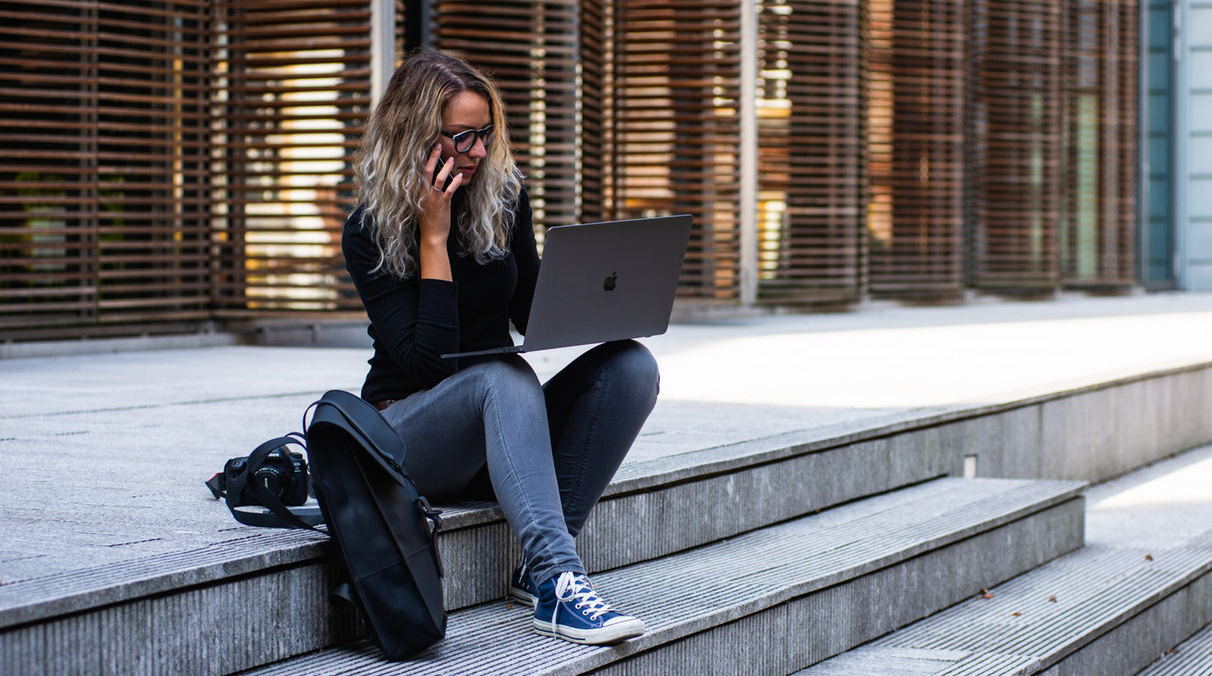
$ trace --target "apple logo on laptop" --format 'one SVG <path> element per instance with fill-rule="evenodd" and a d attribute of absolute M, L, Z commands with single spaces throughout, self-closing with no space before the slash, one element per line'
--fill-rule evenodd
<path fill-rule="evenodd" d="M 603 283 L 603 287 L 604 291 L 608 292 L 612 291 L 616 288 L 617 284 L 617 272 L 612 272 L 612 274 L 606 278 Z"/>

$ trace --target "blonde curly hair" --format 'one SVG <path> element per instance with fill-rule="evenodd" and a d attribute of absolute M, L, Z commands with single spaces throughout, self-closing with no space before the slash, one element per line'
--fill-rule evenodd
<path fill-rule="evenodd" d="M 511 151 L 501 96 L 496 86 L 485 74 L 460 59 L 425 48 L 409 56 L 394 73 L 382 97 L 372 113 L 363 134 L 356 168 L 360 184 L 359 195 L 364 206 L 363 227 L 371 226 L 381 254 L 376 268 L 403 279 L 416 271 L 415 242 L 422 199 L 433 186 L 423 167 L 433 146 L 438 142 L 444 106 L 463 90 L 478 93 L 488 100 L 495 136 L 470 185 L 460 188 L 465 206 L 452 226 L 461 255 L 473 255 L 480 264 L 504 256 L 508 250 L 513 208 L 520 194 L 522 177 Z"/>

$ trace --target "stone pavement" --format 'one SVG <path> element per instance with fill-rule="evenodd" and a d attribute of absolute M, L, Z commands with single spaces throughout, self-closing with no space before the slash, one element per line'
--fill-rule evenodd
<path fill-rule="evenodd" d="M 1142 548 L 1157 551 L 1185 546 L 1212 530 L 1212 445 L 1196 449 L 1087 489 L 1086 541 L 1088 545 Z"/>
<path fill-rule="evenodd" d="M 620 474 L 651 460 L 683 455 L 688 463 L 752 440 L 787 434 L 827 437 L 849 429 L 868 429 L 900 420 L 979 408 L 1153 371 L 1212 361 L 1212 294 L 1165 294 L 1110 298 L 1063 297 L 1049 302 L 975 302 L 965 306 L 916 308 L 874 304 L 848 313 L 774 316 L 674 324 L 666 335 L 645 339 L 662 367 L 662 398 Z M 202 547 L 238 526 L 201 484 L 230 457 L 244 454 L 269 437 L 300 428 L 303 410 L 326 389 L 359 390 L 369 349 L 362 345 L 346 348 L 211 347 L 0 360 L 0 574 L 0 585 L 34 577 L 69 574 L 107 564 Z M 527 355 L 541 377 L 552 374 L 578 352 L 575 348 Z M 1120 526 L 1091 523 L 1091 540 Z"/>

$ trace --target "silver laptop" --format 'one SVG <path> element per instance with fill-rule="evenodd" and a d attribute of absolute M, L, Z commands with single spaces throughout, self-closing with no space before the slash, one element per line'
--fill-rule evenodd
<path fill-rule="evenodd" d="M 552 227 L 548 230 L 524 341 L 519 345 L 441 355 L 448 358 L 531 351 L 657 335 L 667 330 L 692 222 L 691 215 L 672 216 Z"/>

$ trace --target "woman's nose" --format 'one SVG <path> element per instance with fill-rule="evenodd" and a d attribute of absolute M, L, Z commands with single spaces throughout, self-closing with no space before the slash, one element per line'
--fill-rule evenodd
<path fill-rule="evenodd" d="M 479 158 L 484 158 L 487 154 L 486 146 L 482 138 L 477 137 L 474 144 L 467 152 L 470 157 Z"/>

